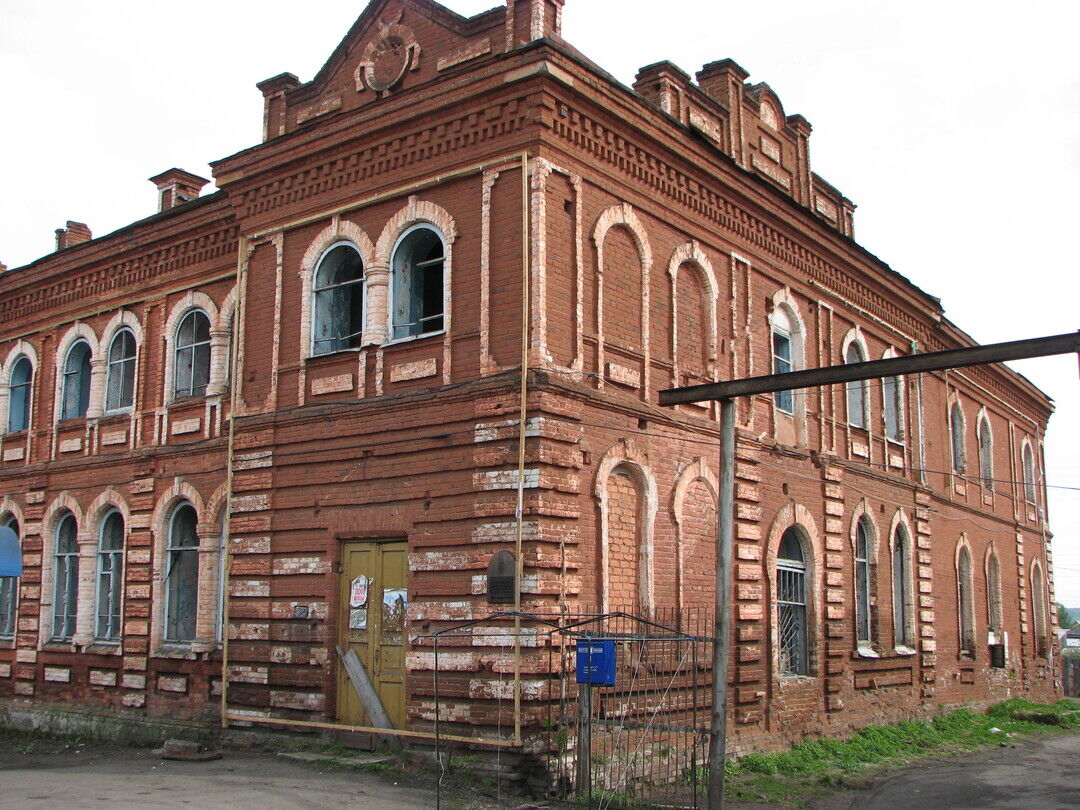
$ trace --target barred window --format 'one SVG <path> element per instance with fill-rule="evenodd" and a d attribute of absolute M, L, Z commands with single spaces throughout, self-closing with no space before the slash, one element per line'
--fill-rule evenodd
<path fill-rule="evenodd" d="M 123 576 L 124 520 L 119 511 L 113 510 L 107 514 L 101 524 L 98 551 L 97 590 L 97 614 L 95 637 L 100 640 L 115 641 L 120 635 Z"/>
<path fill-rule="evenodd" d="M 69 641 L 74 633 L 76 620 L 79 553 L 77 538 L 77 524 L 74 516 L 68 511 L 59 521 L 55 535 L 53 613 L 52 640 Z"/>
<path fill-rule="evenodd" d="M 777 561 L 777 598 L 779 649 L 779 666 L 781 675 L 809 675 L 809 665 L 807 623 L 806 568 L 802 544 L 797 530 L 793 527 L 786 530 L 781 540 Z"/>

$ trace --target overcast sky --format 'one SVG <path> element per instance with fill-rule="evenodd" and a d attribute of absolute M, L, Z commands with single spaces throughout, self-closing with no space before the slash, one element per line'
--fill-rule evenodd
<path fill-rule="evenodd" d="M 855 236 L 864 246 L 944 303 L 947 316 L 982 343 L 1069 332 L 1079 328 L 1076 241 L 1080 228 L 1080 59 L 1076 57 L 1080 4 L 1074 0 L 906 0 L 779 0 L 746 4 L 713 0 L 567 0 L 563 31 L 566 38 L 628 85 L 642 65 L 668 58 L 692 74 L 706 62 L 729 57 L 776 90 L 788 114 L 801 113 L 813 124 L 812 167 L 856 203 Z M 0 261 L 16 268 L 54 249 L 54 230 L 69 219 L 86 222 L 98 236 L 156 211 L 156 192 L 146 178 L 175 165 L 209 178 L 208 163 L 256 143 L 261 137 L 262 99 L 254 83 L 287 70 L 308 81 L 364 8 L 363 1 L 309 0 L 147 2 L 143 0 L 1 0 L 0 25 Z M 1065 356 L 1014 364 L 1057 402 L 1046 445 L 1058 599 L 1080 607 L 1080 491 L 1056 487 L 1080 487 L 1080 388 L 1076 356 Z M 447 0 L 450 8 L 469 15 L 498 4 L 496 0 Z"/>

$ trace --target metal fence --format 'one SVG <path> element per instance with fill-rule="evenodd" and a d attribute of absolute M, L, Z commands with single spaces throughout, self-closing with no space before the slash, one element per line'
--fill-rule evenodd
<path fill-rule="evenodd" d="M 430 634 L 436 646 L 451 644 L 482 626 L 489 642 L 493 623 L 516 615 L 523 628 L 546 640 L 550 679 L 540 710 L 543 721 L 531 734 L 541 738 L 551 793 L 597 810 L 637 803 L 683 808 L 705 808 L 711 703 L 712 613 L 702 610 L 656 609 L 646 616 L 621 611 L 550 614 L 498 614 L 476 623 L 467 623 Z M 615 643 L 615 683 L 585 685 L 576 682 L 576 645 L 597 639 Z M 436 715 L 442 697 L 436 687 Z"/>
<path fill-rule="evenodd" d="M 1080 657 L 1062 657 L 1063 669 L 1063 677 L 1064 695 L 1068 697 L 1080 697 Z"/>

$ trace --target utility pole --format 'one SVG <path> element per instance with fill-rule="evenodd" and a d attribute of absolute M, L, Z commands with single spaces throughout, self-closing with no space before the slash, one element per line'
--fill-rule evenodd
<path fill-rule="evenodd" d="M 726 717 L 730 621 L 729 590 L 734 537 L 735 397 L 899 376 L 1037 357 L 1080 352 L 1080 333 L 1076 333 L 980 346 L 748 378 L 718 383 L 710 383 L 661 391 L 659 401 L 662 406 L 717 400 L 721 402 L 720 481 L 717 525 L 713 673 L 713 699 L 710 739 L 708 802 L 709 810 L 722 810 L 726 751 Z"/>

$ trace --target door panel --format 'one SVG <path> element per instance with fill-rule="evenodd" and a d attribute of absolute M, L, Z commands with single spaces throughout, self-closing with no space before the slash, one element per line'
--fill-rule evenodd
<path fill-rule="evenodd" d="M 407 545 L 404 541 L 390 542 L 357 541 L 344 543 L 342 553 L 342 569 L 339 598 L 339 643 L 345 651 L 353 649 L 368 673 L 395 728 L 403 728 L 405 723 L 405 649 L 407 641 Z M 371 721 L 339 660 L 338 665 L 338 717 L 341 722 L 352 725 L 371 726 Z"/>

